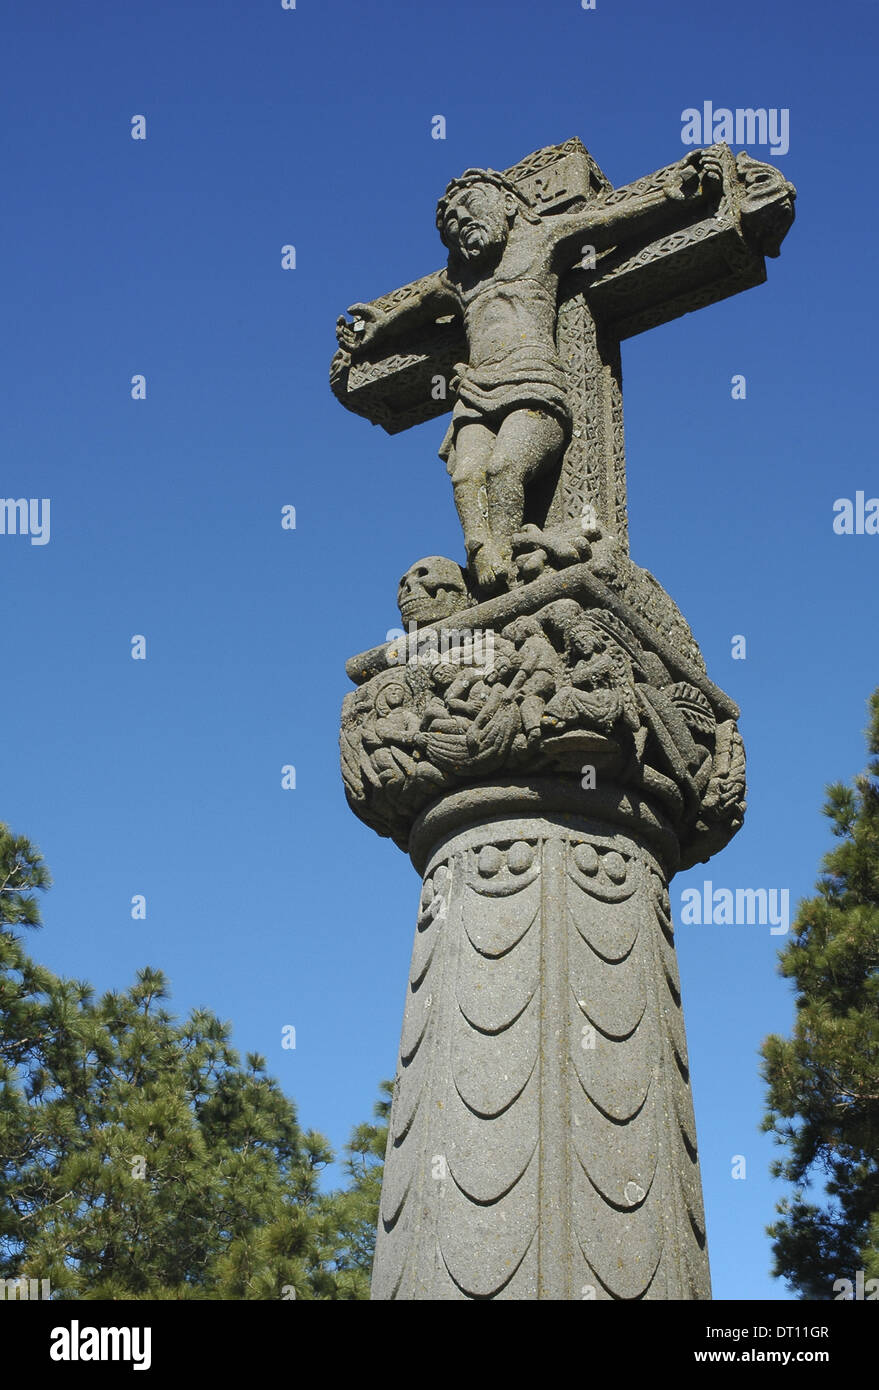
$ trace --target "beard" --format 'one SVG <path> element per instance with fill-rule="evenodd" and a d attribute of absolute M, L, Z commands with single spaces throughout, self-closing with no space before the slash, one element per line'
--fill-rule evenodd
<path fill-rule="evenodd" d="M 505 230 L 493 231 L 486 223 L 474 222 L 469 225 L 459 239 L 458 246 L 458 252 L 463 259 L 469 261 L 475 261 L 503 246 L 505 239 Z"/>

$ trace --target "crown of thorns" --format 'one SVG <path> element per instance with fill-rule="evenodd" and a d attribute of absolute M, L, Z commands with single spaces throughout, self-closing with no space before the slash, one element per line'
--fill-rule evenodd
<path fill-rule="evenodd" d="M 473 168 L 465 171 L 463 175 L 449 182 L 443 197 L 438 201 L 436 219 L 438 229 L 442 233 L 444 220 L 449 204 L 462 191 L 473 186 L 489 184 L 514 197 L 518 203 L 523 216 L 529 221 L 540 222 L 539 214 L 534 212 L 532 202 L 524 195 L 520 189 L 502 174 L 494 170 Z"/>

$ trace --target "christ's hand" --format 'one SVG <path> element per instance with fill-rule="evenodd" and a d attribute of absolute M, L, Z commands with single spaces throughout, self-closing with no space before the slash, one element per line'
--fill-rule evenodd
<path fill-rule="evenodd" d="M 676 173 L 665 185 L 665 196 L 673 200 L 678 201 L 698 196 L 709 197 L 723 187 L 723 168 L 719 154 L 713 148 L 694 151 L 681 162 Z"/>
<path fill-rule="evenodd" d="M 344 316 L 340 316 L 336 325 L 336 335 L 340 346 L 353 354 L 360 352 L 374 341 L 381 322 L 378 312 L 373 305 L 357 303 L 348 308 L 347 313 L 352 316 L 354 322 L 348 323 Z"/>

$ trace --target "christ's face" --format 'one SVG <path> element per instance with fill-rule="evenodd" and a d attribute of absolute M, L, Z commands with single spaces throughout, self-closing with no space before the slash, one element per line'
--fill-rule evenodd
<path fill-rule="evenodd" d="M 465 260 L 474 261 L 503 246 L 507 239 L 509 228 L 503 191 L 490 184 L 471 186 L 456 196 L 449 204 L 443 220 L 443 238 L 447 246 Z"/>

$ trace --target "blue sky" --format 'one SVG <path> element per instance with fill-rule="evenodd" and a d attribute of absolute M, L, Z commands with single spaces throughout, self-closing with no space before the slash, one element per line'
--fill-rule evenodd
<path fill-rule="evenodd" d="M 422 554 L 464 555 L 447 475 L 437 456 L 444 419 L 392 438 L 337 405 L 326 380 L 337 314 L 440 265 L 433 207 L 450 177 L 475 164 L 504 168 L 535 148 L 578 135 L 617 185 L 681 158 L 681 111 L 701 104 L 790 110 L 790 151 L 774 160 L 798 186 L 798 218 L 764 286 L 625 343 L 623 357 L 632 555 L 675 596 L 701 643 L 711 677 L 739 702 L 750 768 L 746 827 L 718 859 L 673 881 L 673 907 L 686 886 L 789 888 L 792 903 L 809 894 L 830 836 L 820 810 L 825 784 L 861 770 L 867 697 L 876 684 L 878 536 L 833 534 L 833 501 L 879 494 L 875 449 L 875 183 L 872 172 L 877 11 L 871 3 L 778 0 L 722 7 L 642 0 L 447 3 L 246 0 L 7 2 L 2 22 L 3 311 L 0 494 L 51 499 L 50 543 L 0 536 L 7 633 L 0 817 L 41 846 L 55 880 L 32 952 L 54 970 L 118 989 L 145 963 L 167 971 L 178 1012 L 203 1004 L 233 1022 L 236 1046 L 263 1053 L 309 1125 L 340 1147 L 395 1064 L 418 887 L 410 862 L 347 811 L 338 769 L 337 734 L 346 658 L 375 644 L 394 626 L 397 577 Z M 680 926 L 678 940 L 716 1298 L 784 1298 L 764 1231 L 783 1188 L 767 1176 L 774 1145 L 758 1131 L 764 1103 L 756 1053 L 765 1034 L 791 1026 L 792 992 L 774 971 L 780 939 L 766 927 Z M 132 895 L 147 895 L 147 920 L 130 919 Z M 296 270 L 281 270 L 281 246 L 296 245 Z M 132 635 L 146 636 L 147 660 L 131 660 Z M 296 765 L 296 790 L 281 790 L 282 765 Z M 746 376 L 747 399 L 731 399 L 731 376 Z M 733 635 L 747 636 L 747 659 L 731 659 Z M 133 374 L 146 376 L 146 400 L 131 400 Z M 146 117 L 146 140 L 130 139 L 132 116 Z M 296 506 L 296 531 L 281 529 L 283 505 Z M 446 140 L 431 139 L 433 115 L 446 116 Z M 746 1180 L 731 1179 L 733 1155 L 746 1156 Z M 281 1048 L 282 1027 L 293 1024 L 297 1049 Z"/>

